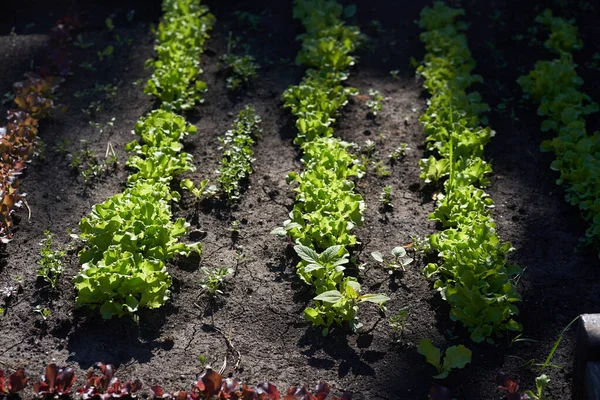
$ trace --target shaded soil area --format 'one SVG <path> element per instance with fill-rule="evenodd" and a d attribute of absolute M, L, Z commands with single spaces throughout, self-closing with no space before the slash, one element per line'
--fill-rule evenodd
<path fill-rule="evenodd" d="M 78 33 L 89 48 L 72 47 L 73 73 L 61 87 L 58 101 L 68 109 L 41 124 L 40 135 L 46 147 L 43 157 L 32 161 L 23 180 L 31 218 L 26 207 L 17 211 L 18 229 L 1 258 L 0 283 L 6 311 L 0 319 L 0 362 L 6 370 L 24 364 L 31 375 L 38 375 L 48 361 L 74 366 L 79 377 L 98 360 L 114 364 L 120 377 L 141 379 L 146 387 L 158 383 L 170 391 L 186 388 L 201 368 L 201 354 L 218 370 L 227 358 L 227 370 L 251 383 L 268 380 L 282 386 L 330 382 L 336 392 L 350 391 L 355 399 L 424 399 L 434 371 L 416 351 L 416 344 L 427 336 L 440 347 L 463 343 L 473 350 L 473 363 L 441 382 L 459 399 L 502 399 L 493 382 L 499 370 L 520 376 L 523 388 L 533 388 L 537 370 L 524 365 L 530 360 L 542 363 L 563 327 L 579 313 L 597 311 L 600 271 L 595 250 L 577 247 L 585 227 L 576 210 L 564 202 L 562 189 L 554 184 L 557 176 L 548 168 L 553 156 L 539 151 L 539 143 L 545 138 L 533 106 L 521 102 L 516 77 L 532 68 L 535 60 L 550 57 L 539 41 L 545 32 L 530 32 L 537 2 L 452 2 L 468 9 L 469 43 L 485 83 L 476 88 L 492 108 L 490 124 L 496 132 L 487 152 L 495 171 L 488 191 L 497 204 L 494 213 L 501 237 L 516 246 L 511 260 L 526 270 L 517 282 L 524 300 L 520 308 L 525 341 L 502 338 L 495 344 L 471 344 L 464 329 L 448 320 L 448 308 L 421 273 L 425 262 L 419 254 L 403 274 L 391 276 L 369 257 L 372 251 L 387 252 L 436 231 L 428 216 L 433 209 L 433 190 L 421 184 L 417 162 L 425 156 L 423 132 L 418 120 L 427 102 L 409 60 L 424 55 L 415 21 L 426 2 L 357 1 L 358 12 L 352 19 L 368 35 L 348 83 L 360 92 L 343 111 L 336 124 L 335 134 L 364 148 L 366 139 L 375 142 L 375 152 L 365 177 L 356 185 L 367 204 L 364 226 L 356 230 L 360 243 L 352 252 L 358 268 L 352 268 L 366 291 L 389 294 L 388 317 L 383 320 L 376 307 L 361 307 L 362 332 L 355 335 L 338 327 L 326 339 L 304 322 L 303 313 L 313 294 L 295 277 L 293 250 L 268 232 L 286 220 L 296 195 L 284 180 L 288 172 L 302 170 L 298 148 L 292 144 L 296 131 L 290 113 L 282 108 L 280 94 L 290 85 L 300 81 L 304 70 L 294 64 L 300 27 L 292 20 L 291 2 L 225 1 L 205 1 L 218 19 L 203 60 L 203 77 L 209 88 L 204 102 L 186 116 L 199 130 L 185 144 L 198 170 L 187 177 L 215 181 L 220 153 L 218 137 L 229 129 L 238 111 L 251 103 L 262 118 L 263 133 L 256 143 L 254 171 L 242 200 L 233 208 L 215 200 L 198 205 L 186 194 L 173 211 L 205 233 L 202 259 L 176 259 L 167 266 L 173 278 L 172 300 L 162 309 L 141 312 L 138 324 L 130 319 L 103 321 L 95 311 L 73 309 L 76 294 L 71 281 L 79 269 L 76 244 L 70 244 L 69 235 L 93 205 L 123 190 L 127 174 L 125 144 L 133 140 L 131 131 L 136 121 L 155 106 L 141 91 L 150 71 L 144 69 L 144 61 L 153 56 L 151 27 L 160 17 L 160 3 L 127 1 L 78 4 L 84 25 Z M 0 52 L 5 60 L 0 67 L 0 94 L 8 91 L 43 50 L 43 39 L 54 21 L 73 5 L 68 1 L 43 6 L 44 12 L 7 19 L 5 9 L 41 7 L 37 1 L 0 5 Z M 559 14 L 576 17 L 587 48 L 576 56 L 587 93 L 598 100 L 597 67 L 589 63 L 600 44 L 600 34 L 589 9 L 598 11 L 598 2 L 545 2 Z M 261 65 L 259 79 L 250 87 L 235 94 L 228 93 L 218 57 L 227 51 L 229 32 Z M 69 247 L 65 272 L 56 291 L 50 290 L 35 277 L 43 231 L 52 230 L 57 244 Z M 102 160 L 110 142 L 121 163 L 116 170 L 86 183 L 71 167 L 72 158 L 86 146 Z M 568 334 L 552 362 L 565 368 L 544 371 L 552 377 L 548 398 L 565 399 L 571 397 L 572 334 Z M 203 296 L 198 282 L 204 277 L 200 267 L 215 268 L 223 266 L 235 268 L 223 295 L 212 301 Z M 409 311 L 402 336 L 394 335 L 387 318 L 405 308 Z M 386 99 L 375 118 L 366 105 L 369 89 L 378 89 Z M 393 186 L 393 209 L 383 209 L 378 198 L 384 186 Z M 387 156 L 404 142 L 408 148 L 404 160 L 390 166 Z M 100 61 L 97 54 L 111 44 L 114 48 L 114 57 Z M 38 305 L 51 309 L 51 316 L 45 321 L 32 309 Z M 110 83 L 118 86 L 116 97 L 94 87 Z M 115 20 L 116 30 L 109 33 L 103 22 L 109 15 Z M 389 176 L 384 178 L 374 163 L 380 162 L 389 168 Z M 92 102 L 101 102 L 101 109 L 84 114 Z M 239 236 L 232 229 L 232 221 L 241 221 Z M 598 119 L 591 118 L 590 128 L 598 128 Z M 90 121 L 100 123 L 103 131 L 90 125 Z"/>

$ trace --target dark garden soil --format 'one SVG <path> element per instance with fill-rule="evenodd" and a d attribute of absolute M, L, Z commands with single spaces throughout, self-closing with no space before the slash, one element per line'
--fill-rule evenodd
<path fill-rule="evenodd" d="M 168 267 L 174 281 L 171 301 L 161 309 L 141 312 L 138 324 L 127 318 L 102 321 L 97 311 L 75 310 L 72 278 L 79 270 L 76 244 L 67 257 L 67 268 L 55 292 L 35 279 L 43 231 L 52 230 L 57 244 L 68 245 L 69 234 L 94 205 L 123 190 L 127 174 L 124 146 L 134 138 L 131 131 L 136 121 L 153 108 L 152 100 L 141 92 L 149 73 L 143 62 L 153 56 L 153 36 L 150 27 L 160 16 L 160 2 L 126 1 L 78 5 L 84 24 L 79 33 L 95 46 L 85 50 L 72 46 L 73 73 L 60 88 L 59 102 L 68 109 L 41 123 L 40 136 L 46 147 L 43 155 L 31 163 L 23 180 L 28 206 L 17 211 L 18 229 L 0 257 L 0 287 L 6 311 L 0 319 L 0 368 L 9 369 L 23 364 L 31 376 L 41 373 L 46 362 L 73 365 L 79 377 L 97 361 L 115 364 L 119 378 L 140 378 L 146 387 L 158 383 L 170 391 L 186 388 L 201 369 L 201 354 L 217 369 L 227 360 L 227 370 L 251 383 L 267 380 L 285 386 L 330 381 L 336 392 L 350 391 L 355 399 L 426 399 L 433 370 L 416 351 L 416 343 L 426 336 L 442 347 L 463 343 L 473 350 L 473 363 L 442 381 L 458 399 L 501 399 L 493 380 L 500 370 L 521 377 L 522 387 L 532 389 L 537 371 L 523 365 L 529 361 L 542 362 L 562 329 L 578 314 L 599 311 L 600 263 L 594 250 L 577 247 L 586 227 L 575 209 L 564 202 L 562 189 L 554 184 L 557 177 L 549 168 L 553 156 L 539 151 L 539 144 L 545 137 L 533 106 L 521 102 L 516 77 L 532 68 L 536 59 L 550 58 L 539 42 L 529 44 L 536 4 L 545 3 L 561 15 L 576 17 L 587 48 L 575 57 L 586 80 L 585 91 L 600 102 L 597 72 L 589 62 L 600 47 L 600 32 L 594 17 L 599 9 L 598 2 L 473 1 L 453 2 L 468 9 L 469 43 L 485 83 L 476 88 L 492 108 L 490 124 L 497 134 L 487 149 L 494 171 L 488 192 L 497 204 L 494 213 L 501 237 L 516 247 L 511 260 L 526 270 L 517 283 L 523 298 L 519 320 L 525 327 L 522 337 L 536 341 L 512 341 L 514 336 L 498 339 L 495 345 L 471 343 L 464 329 L 448 320 L 448 308 L 421 273 L 424 262 L 419 256 L 404 274 L 392 277 L 374 263 L 369 253 L 411 243 L 413 235 L 424 237 L 437 229 L 427 218 L 433 208 L 432 191 L 420 182 L 417 161 L 425 155 L 423 130 L 417 120 L 426 106 L 426 99 L 408 59 L 424 55 L 415 21 L 426 2 L 359 1 L 355 21 L 369 37 L 348 82 L 364 95 L 373 87 L 387 98 L 376 117 L 369 115 L 364 96 L 354 98 L 337 121 L 336 135 L 361 145 L 368 139 L 376 142 L 376 159 L 384 160 L 402 142 L 409 146 L 405 160 L 391 167 L 389 178 L 379 178 L 373 166 L 357 186 L 367 203 L 364 227 L 356 230 L 361 244 L 352 252 L 362 270 L 355 269 L 366 292 L 386 292 L 391 298 L 388 316 L 406 307 L 409 312 L 403 337 L 395 342 L 390 326 L 374 306 L 361 308 L 362 333 L 358 335 L 337 328 L 326 339 L 304 322 L 303 311 L 313 294 L 295 277 L 293 251 L 269 232 L 285 220 L 295 198 L 285 179 L 287 172 L 302 169 L 298 149 L 292 142 L 296 132 L 289 112 L 283 109 L 279 98 L 285 88 L 300 81 L 304 70 L 293 63 L 299 47 L 294 37 L 301 29 L 291 18 L 291 1 L 205 1 L 218 20 L 203 60 L 204 78 L 209 88 L 204 103 L 186 116 L 199 130 L 185 143 L 198 169 L 188 177 L 197 181 L 208 177 L 214 182 L 220 156 L 218 137 L 228 130 L 238 110 L 252 103 L 263 120 L 263 134 L 256 143 L 254 171 L 242 200 L 233 209 L 216 201 L 198 206 L 186 194 L 174 212 L 205 233 L 202 259 L 174 260 Z M 6 2 L 0 5 L 0 94 L 7 92 L 42 53 L 44 40 L 54 21 L 69 10 L 72 2 Z M 260 76 L 253 86 L 234 95 L 227 92 L 217 58 L 225 53 L 230 30 L 261 64 Z M 70 157 L 59 152 L 56 144 L 69 140 L 69 153 L 76 154 L 84 141 L 102 159 L 110 142 L 119 157 L 119 169 L 87 185 L 70 167 Z M 550 399 L 570 399 L 573 334 L 569 332 L 551 362 L 565 368 L 545 370 L 552 380 L 547 394 Z M 224 294 L 211 302 L 200 294 L 201 267 L 235 267 Z M 117 97 L 104 101 L 103 94 L 74 97 L 75 92 L 93 88 L 95 84 L 118 83 Z M 378 197 L 385 185 L 393 185 L 393 210 L 381 210 Z M 103 23 L 113 13 L 118 35 L 132 42 L 118 45 Z M 112 43 L 115 49 L 113 60 L 100 62 L 95 53 Z M 81 112 L 90 102 L 103 100 L 103 108 L 90 117 Z M 116 122 L 101 133 L 88 124 L 90 120 L 104 124 L 114 117 Z M 46 322 L 32 310 L 37 304 L 52 310 Z M 249 23 L 237 10 L 260 17 L 255 26 Z M 231 221 L 243 223 L 238 237 L 231 230 Z M 90 72 L 78 66 L 91 61 L 96 70 Z M 124 17 L 131 8 L 137 10 L 131 23 Z M 598 128 L 598 119 L 591 119 L 590 129 Z M 395 79 L 389 71 L 399 70 Z"/>

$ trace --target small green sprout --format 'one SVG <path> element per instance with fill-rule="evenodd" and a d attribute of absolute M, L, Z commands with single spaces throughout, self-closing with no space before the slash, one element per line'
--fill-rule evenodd
<path fill-rule="evenodd" d="M 222 267 L 212 270 L 204 267 L 200 270 L 202 270 L 206 276 L 200 283 L 200 285 L 210 297 L 223 294 L 223 292 L 221 289 L 225 282 L 225 279 L 235 271 L 231 268 Z"/>
<path fill-rule="evenodd" d="M 382 103 L 384 99 L 384 98 L 379 91 L 374 89 L 370 89 L 368 94 L 372 97 L 367 101 L 366 105 L 370 110 L 373 115 L 376 116 L 378 111 L 382 110 Z"/>
<path fill-rule="evenodd" d="M 393 190 L 392 186 L 389 185 L 384 187 L 382 192 L 380 195 L 379 200 L 385 208 L 393 208 L 392 199 L 392 194 Z"/>
<path fill-rule="evenodd" d="M 405 330 L 406 320 L 408 316 L 409 312 L 408 308 L 402 308 L 394 316 L 390 317 L 389 324 L 393 331 L 394 338 L 400 340 L 402 339 L 403 334 Z"/>
<path fill-rule="evenodd" d="M 390 274 L 400 270 L 405 271 L 405 267 L 413 262 L 415 259 L 408 257 L 406 251 L 404 247 L 399 246 L 392 249 L 390 253 L 393 257 L 393 261 L 389 262 L 385 260 L 381 252 L 377 251 L 371 253 L 371 256 L 378 262 L 384 264 Z"/>
<path fill-rule="evenodd" d="M 51 315 L 51 310 L 47 308 L 42 307 L 41 305 L 38 305 L 33 308 L 33 312 L 38 313 L 42 318 L 45 322 Z"/>
<path fill-rule="evenodd" d="M 40 253 L 41 257 L 37 262 L 40 266 L 37 272 L 38 276 L 43 278 L 46 282 L 50 284 L 53 289 L 56 288 L 58 280 L 64 269 L 62 261 L 66 254 L 66 253 L 62 248 L 57 250 L 52 250 L 52 239 L 53 235 L 47 229 L 44 233 L 45 238 L 41 241 L 40 245 L 42 246 Z"/>
<path fill-rule="evenodd" d="M 376 175 L 380 178 L 386 178 L 390 176 L 390 172 L 389 167 L 385 165 L 382 161 L 379 161 L 375 163 L 375 169 Z"/>
<path fill-rule="evenodd" d="M 401 143 L 400 146 L 395 149 L 388 157 L 390 161 L 391 164 L 393 165 L 402 160 L 406 157 L 406 151 L 410 149 L 407 143 Z"/>

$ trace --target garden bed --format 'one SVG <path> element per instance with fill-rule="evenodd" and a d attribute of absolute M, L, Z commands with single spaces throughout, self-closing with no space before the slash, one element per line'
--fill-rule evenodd
<path fill-rule="evenodd" d="M 367 205 L 363 227 L 354 230 L 360 243 L 352 254 L 364 269 L 351 269 L 367 292 L 388 294 L 388 317 L 382 320 L 376 305 L 360 306 L 361 334 L 353 334 L 340 327 L 324 336 L 304 320 L 304 309 L 315 295 L 296 277 L 294 250 L 269 232 L 287 219 L 296 195 L 286 181 L 287 173 L 302 170 L 299 148 L 292 143 L 297 130 L 290 112 L 283 108 L 280 96 L 286 88 L 301 81 L 305 69 L 293 63 L 300 46 L 294 39 L 303 29 L 292 17 L 292 2 L 205 1 L 217 20 L 202 59 L 204 80 L 209 87 L 202 103 L 184 115 L 199 131 L 185 140 L 185 150 L 194 156 L 195 172 L 184 175 L 196 182 L 206 178 L 216 183 L 221 137 L 244 106 L 251 103 L 262 118 L 262 133 L 256 141 L 254 171 L 237 206 L 221 201 L 203 201 L 198 208 L 189 193 L 173 208 L 175 217 L 185 218 L 202 238 L 202 258 L 176 258 L 166 266 L 173 279 L 171 298 L 163 308 L 140 311 L 138 323 L 129 318 L 103 320 L 97 310 L 74 309 L 76 293 L 71 279 L 81 270 L 75 247 L 65 258 L 66 268 L 55 291 L 37 279 L 40 244 L 46 230 L 53 232 L 55 244 L 66 246 L 82 217 L 88 215 L 92 206 L 123 190 L 127 175 L 125 145 L 133 140 L 134 123 L 154 107 L 152 98 L 143 94 L 143 85 L 151 73 L 143 63 L 154 56 L 154 36 L 149 27 L 160 19 L 160 3 L 126 2 L 81 7 L 82 28 L 74 34 L 95 45 L 85 50 L 72 45 L 72 73 L 61 86 L 56 101 L 67 109 L 42 122 L 39 131 L 46 151 L 29 165 L 22 181 L 31 218 L 26 207 L 18 209 L 14 239 L 6 245 L 0 261 L 0 289 L 14 288 L 0 320 L 0 367 L 9 370 L 23 364 L 31 377 L 40 375 L 48 362 L 73 366 L 79 378 L 97 361 L 114 364 L 121 379 L 139 378 L 147 388 L 156 383 L 170 391 L 186 388 L 202 368 L 201 355 L 217 370 L 227 358 L 226 370 L 252 384 L 267 380 L 283 387 L 329 381 L 335 393 L 351 392 L 354 399 L 425 399 L 435 370 L 417 353 L 416 344 L 428 337 L 440 348 L 462 343 L 473 351 L 473 362 L 441 382 L 458 399 L 503 398 L 494 381 L 500 371 L 520 378 L 522 388 L 533 389 L 538 370 L 525 365 L 531 360 L 542 363 L 562 329 L 578 314 L 597 312 L 600 271 L 595 249 L 577 247 L 586 227 L 575 208 L 565 203 L 563 190 L 554 183 L 558 175 L 549 169 L 553 156 L 539 151 L 539 144 L 552 133 L 542 133 L 533 106 L 524 102 L 516 78 L 531 69 L 536 60 L 549 58 L 541 45 L 528 43 L 527 33 L 537 12 L 534 2 L 460 2 L 467 12 L 469 46 L 485 83 L 474 87 L 491 107 L 488 124 L 497 132 L 485 151 L 494 171 L 487 191 L 496 204 L 493 214 L 500 237 L 517 248 L 509 260 L 526 270 L 516 283 L 523 300 L 517 319 L 523 326 L 522 342 L 513 335 L 495 340 L 495 344 L 474 344 L 465 329 L 448 318 L 449 308 L 421 273 L 429 258 L 415 255 L 416 261 L 393 277 L 369 256 L 374 250 L 384 253 L 435 232 L 436 224 L 427 218 L 434 209 L 432 188 L 421 183 L 418 161 L 426 156 L 424 131 L 418 120 L 427 106 L 421 79 L 417 79 L 409 58 L 423 59 L 424 50 L 415 21 L 426 2 L 399 4 L 384 1 L 358 2 L 354 21 L 369 38 L 358 52 L 359 60 L 346 83 L 361 92 L 342 110 L 333 135 L 363 146 L 366 140 L 374 141 L 376 156 L 389 167 L 389 177 L 381 177 L 372 164 L 356 187 Z M 39 57 L 41 38 L 69 8 L 59 2 L 52 6 L 44 5 L 29 18 L 15 22 L 16 37 L 10 37 L 11 23 L 2 20 L 0 44 L 0 93 L 10 91 L 12 83 L 30 68 L 29 59 Z M 574 57 L 586 82 L 582 90 L 598 101 L 597 67 L 588 63 L 599 50 L 600 32 L 582 2 L 563 9 L 548 1 L 558 16 L 575 17 L 586 47 Z M 228 91 L 218 58 L 227 51 L 229 31 L 239 38 L 260 65 L 259 76 L 250 87 L 233 94 Z M 120 161 L 117 169 L 87 184 L 71 167 L 71 159 L 57 147 L 65 143 L 68 153 L 76 156 L 85 145 L 102 160 L 110 143 Z M 547 393 L 549 400 L 570 398 L 574 335 L 568 333 L 551 362 L 565 368 L 544 370 L 551 380 Z M 231 267 L 235 272 L 227 281 L 223 294 L 212 300 L 201 294 L 200 282 L 204 275 L 200 267 Z M 388 319 L 405 307 L 408 311 L 405 330 L 396 341 Z M 383 94 L 382 110 L 372 117 L 366 104 L 370 88 Z M 105 90 L 74 97 L 75 92 L 93 89 L 96 84 L 118 84 L 117 96 L 107 99 Z M 403 142 L 408 148 L 405 158 L 390 167 L 386 157 Z M 393 186 L 392 209 L 384 210 L 378 198 L 386 185 Z M 98 61 L 97 52 L 114 45 L 113 59 Z M 89 116 L 81 111 L 95 101 L 103 101 L 102 109 Z M 39 305 L 52 313 L 46 320 L 32 310 Z M 104 19 L 114 13 L 115 32 L 108 31 Z M 36 4 L 13 4 L 16 15 Z M 597 116 L 588 121 L 589 132 L 599 129 Z M 132 41 L 116 45 L 114 33 Z M 232 230 L 232 221 L 240 221 L 239 234 Z M 95 72 L 79 66 L 93 61 Z M 90 127 L 89 120 L 99 122 L 105 129 Z M 52 7 L 53 17 L 38 17 Z M 587 5 L 597 11 L 597 1 Z M 128 11 L 136 10 L 129 22 Z"/>

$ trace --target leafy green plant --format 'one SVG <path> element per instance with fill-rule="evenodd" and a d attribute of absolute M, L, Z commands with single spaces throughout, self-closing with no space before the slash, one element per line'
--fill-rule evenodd
<path fill-rule="evenodd" d="M 366 103 L 367 106 L 372 114 L 375 116 L 377 115 L 377 112 L 382 110 L 382 103 L 384 99 L 384 98 L 378 90 L 373 89 L 369 89 L 369 94 L 370 98 Z"/>
<path fill-rule="evenodd" d="M 530 73 L 517 79 L 524 92 L 524 97 L 539 104 L 537 114 L 545 118 L 541 126 L 542 131 L 554 131 L 559 134 L 554 138 L 541 143 L 541 150 L 545 152 L 553 152 L 557 158 L 551 163 L 551 169 L 561 173 L 557 183 L 565 186 L 565 198 L 569 203 L 578 207 L 583 217 L 590 225 L 582 239 L 582 244 L 593 244 L 600 250 L 600 189 L 597 184 L 600 179 L 600 132 L 588 133 L 586 129 L 586 116 L 599 111 L 600 107 L 590 97 L 579 90 L 584 81 L 577 75 L 576 68 L 571 52 L 582 48 L 583 44 L 577 35 L 577 27 L 570 21 L 552 16 L 551 10 L 546 10 L 535 20 L 549 27 L 552 32 L 545 44 L 547 48 L 558 54 L 558 58 L 548 61 L 538 61 Z"/>
<path fill-rule="evenodd" d="M 217 171 L 219 175 L 218 181 L 223 192 L 226 196 L 229 202 L 233 202 L 239 199 L 241 194 L 241 189 L 240 185 L 244 180 L 248 178 L 252 171 L 251 165 L 254 160 L 253 156 L 254 152 L 252 148 L 255 139 L 262 131 L 260 126 L 261 118 L 256 113 L 254 107 L 249 105 L 240 111 L 235 121 L 231 130 L 227 131 L 224 137 L 219 138 L 222 145 L 223 153 L 223 157 L 220 162 L 221 166 Z"/>
<path fill-rule="evenodd" d="M 382 161 L 378 161 L 374 163 L 376 175 L 380 178 L 386 178 L 390 176 L 390 172 L 389 167 L 385 165 Z"/>
<path fill-rule="evenodd" d="M 360 303 L 369 302 L 382 305 L 390 298 L 382 294 L 373 294 L 359 295 L 361 287 L 354 277 L 344 277 L 345 266 L 348 262 L 348 254 L 343 246 L 337 245 L 329 247 L 319 254 L 309 247 L 295 244 L 294 249 L 301 259 L 297 267 L 297 271 L 302 280 L 307 283 L 315 286 L 315 291 L 317 295 L 314 299 L 316 307 L 305 309 L 305 317 L 316 326 L 324 326 L 322 332 L 323 336 L 327 335 L 331 325 L 345 322 L 349 323 L 351 328 L 356 331 L 362 326 L 355 317 Z"/>
<path fill-rule="evenodd" d="M 45 321 L 50 318 L 51 314 L 51 310 L 42 306 L 38 304 L 33 308 L 33 312 L 38 314 L 42 317 L 43 321 Z"/>
<path fill-rule="evenodd" d="M 118 159 L 110 142 L 107 148 L 107 153 L 105 158 L 101 160 L 89 147 L 88 141 L 82 141 L 82 148 L 79 152 L 72 155 L 71 168 L 77 172 L 83 179 L 85 184 L 90 184 L 106 175 L 115 171 L 118 167 Z"/>
<path fill-rule="evenodd" d="M 111 45 L 106 46 L 103 50 L 97 52 L 97 56 L 99 61 L 110 61 L 113 59 L 114 51 L 114 47 Z"/>
<path fill-rule="evenodd" d="M 390 161 L 391 164 L 393 165 L 404 159 L 406 156 L 406 152 L 411 149 L 409 148 L 407 143 L 401 143 L 400 146 L 395 149 L 388 157 Z"/>
<path fill-rule="evenodd" d="M 376 144 L 373 140 L 367 139 L 364 144 L 364 147 L 362 148 L 362 152 L 366 155 L 368 159 L 370 159 L 375 155 L 376 149 Z"/>
<path fill-rule="evenodd" d="M 379 200 L 384 208 L 393 208 L 392 197 L 393 187 L 388 185 L 384 187 L 382 192 L 380 195 Z"/>
<path fill-rule="evenodd" d="M 482 77 L 470 74 L 475 66 L 463 31 L 467 28 L 465 23 L 456 21 L 457 17 L 464 15 L 464 10 L 451 8 L 438 1 L 422 10 L 419 25 L 425 31 L 420 35 L 427 52 L 423 61 L 417 68 L 418 74 L 424 78 L 424 87 L 431 95 L 429 106 L 420 119 L 426 133 L 426 146 L 433 155 L 420 161 L 421 177 L 425 183 L 436 183 L 443 191 L 437 195 L 436 209 L 430 218 L 439 222 L 444 230 L 428 237 L 428 247 L 439 254 L 440 263 L 428 263 L 424 271 L 427 278 L 437 277 L 434 287 L 451 306 L 450 318 L 466 326 L 474 342 L 493 341 L 492 336 L 504 334 L 507 330 L 518 331 L 523 327 L 513 319 L 519 313 L 516 304 L 521 299 L 510 277 L 522 272 L 517 266 L 508 264 L 506 258 L 513 249 L 510 244 L 500 242 L 490 210 L 494 203 L 481 188 L 489 184 L 490 165 L 483 160 L 485 146 L 493 135 L 491 128 L 480 126 L 487 120 L 481 115 L 490 109 L 482 100 L 478 92 L 466 92 L 473 83 L 482 82 Z"/>
<path fill-rule="evenodd" d="M 37 262 L 40 267 L 37 272 L 37 275 L 42 278 L 54 288 L 56 287 L 58 280 L 64 269 L 62 261 L 66 254 L 64 250 L 60 249 L 54 250 L 52 247 L 52 234 L 47 229 L 44 233 L 45 238 L 41 241 L 40 245 L 42 246 L 40 253 L 41 258 Z"/>
<path fill-rule="evenodd" d="M 212 28 L 215 22 L 215 17 L 208 12 L 208 8 L 193 0 L 164 0 L 163 5 L 163 17 L 156 34 L 156 50 L 159 57 L 155 60 L 149 60 L 146 64 L 147 68 L 152 68 L 153 72 L 144 89 L 145 93 L 156 97 L 162 102 L 161 107 L 168 110 L 189 110 L 197 103 L 203 102 L 202 95 L 207 89 L 206 83 L 196 79 L 201 69 L 200 60 L 205 42 L 209 37 L 208 33 Z"/>
<path fill-rule="evenodd" d="M 235 220 L 231 222 L 231 226 L 229 229 L 232 235 L 232 237 L 236 238 L 239 237 L 241 230 L 242 224 L 239 220 Z"/>
<path fill-rule="evenodd" d="M 245 55 L 241 56 L 232 54 L 227 54 L 221 57 L 221 60 L 225 65 L 230 75 L 226 80 L 226 88 L 232 91 L 235 91 L 245 85 L 247 85 L 257 77 L 259 67 L 252 55 Z"/>
<path fill-rule="evenodd" d="M 463 345 L 453 346 L 446 349 L 442 363 L 442 357 L 441 350 L 433 345 L 429 338 L 424 338 L 419 342 L 418 349 L 419 354 L 425 356 L 427 362 L 435 367 L 438 373 L 432 377 L 436 379 L 443 379 L 447 377 L 453 369 L 461 369 L 471 362 L 472 352 Z"/>
<path fill-rule="evenodd" d="M 405 271 L 405 267 L 413 262 L 415 260 L 412 258 L 407 256 L 407 253 L 404 247 L 399 246 L 393 248 L 390 253 L 393 257 L 392 261 L 387 261 L 382 254 L 378 251 L 372 252 L 371 255 L 376 261 L 383 264 L 388 270 L 389 274 L 393 274 L 395 272 L 400 270 Z"/>
<path fill-rule="evenodd" d="M 235 271 L 231 268 L 221 267 L 211 270 L 205 267 L 201 268 L 201 269 L 205 276 L 205 277 L 200 283 L 200 285 L 205 292 L 211 297 L 223 294 L 222 288 L 224 284 L 227 277 L 231 275 Z"/>
<path fill-rule="evenodd" d="M 382 306 L 388 297 L 381 295 L 360 295 L 360 286 L 354 277 L 344 277 L 344 265 L 347 261 L 347 252 L 344 246 L 357 243 L 356 237 L 350 233 L 354 227 L 363 224 L 364 200 L 360 194 L 354 192 L 355 180 L 363 176 L 366 167 L 348 150 L 356 146 L 333 137 L 333 124 L 341 108 L 348 103 L 348 97 L 357 93 L 356 89 L 345 87 L 341 84 L 348 76 L 347 69 L 356 62 L 352 53 L 360 43 L 361 35 L 357 27 L 345 25 L 341 19 L 344 8 L 334 0 L 297 0 L 294 5 L 294 18 L 301 20 L 307 31 L 297 37 L 303 44 L 295 62 L 309 67 L 301 83 L 287 88 L 282 96 L 284 104 L 296 118 L 297 135 L 294 141 L 304 152 L 302 159 L 305 168 L 301 173 L 291 172 L 286 181 L 296 186 L 297 200 L 290 214 L 290 219 L 283 222 L 283 226 L 274 229 L 272 233 L 280 237 L 287 237 L 295 244 L 295 248 L 302 259 L 297 268 L 298 275 L 307 283 L 315 286 L 315 306 L 305 309 L 305 316 L 314 326 L 323 326 L 322 335 L 328 335 L 331 325 L 344 323 L 356 330 L 361 326 L 356 317 L 359 303 L 374 302 Z"/>
<path fill-rule="evenodd" d="M 195 196 L 198 201 L 202 198 L 205 193 L 210 196 L 214 191 L 215 188 L 211 186 L 207 187 L 209 180 L 205 179 L 201 181 L 199 186 L 196 186 L 192 180 L 188 179 L 183 179 L 180 183 L 181 188 L 187 190 Z"/>
<path fill-rule="evenodd" d="M 409 308 L 401 308 L 395 315 L 391 316 L 389 320 L 389 324 L 393 331 L 394 339 L 397 340 L 402 340 L 402 337 L 405 330 L 406 325 L 406 321 L 409 314 Z"/>
<path fill-rule="evenodd" d="M 70 140 L 66 139 L 61 139 L 63 140 L 58 140 L 56 143 L 56 152 L 60 155 L 64 157 L 69 151 L 69 148 L 72 142 Z"/>
<path fill-rule="evenodd" d="M 313 245 L 320 250 L 336 244 L 347 245 L 356 244 L 356 237 L 350 233 L 351 229 L 363 224 L 363 214 L 365 207 L 364 199 L 358 194 L 353 192 L 355 184 L 350 179 L 354 177 L 361 177 L 364 173 L 364 167 L 346 150 L 351 144 L 332 138 L 320 138 L 306 144 L 303 158 L 305 169 L 300 175 L 295 172 L 288 173 L 288 183 L 297 183 L 295 190 L 298 194 L 296 203 L 290 214 L 290 220 L 284 222 L 285 231 L 300 244 L 307 245 Z"/>
<path fill-rule="evenodd" d="M 172 221 L 171 202 L 179 200 L 179 193 L 170 191 L 170 183 L 176 175 L 194 169 L 191 155 L 182 152 L 183 146 L 180 141 L 196 131 L 195 127 L 187 123 L 183 117 L 164 110 L 154 110 L 135 124 L 135 132 L 140 135 L 142 142 L 133 141 L 126 146 L 127 151 L 136 153 L 128 160 L 128 165 L 138 171 L 129 176 L 127 190 L 115 195 L 94 207 L 90 215 L 82 219 L 79 225 L 81 233 L 78 237 L 83 241 L 85 246 L 78 254 L 83 268 L 75 278 L 75 286 L 78 291 L 76 306 L 99 307 L 103 318 L 109 318 L 115 315 L 120 316 L 136 312 L 140 307 L 155 308 L 162 306 L 169 298 L 171 278 L 166 269 L 166 262 L 176 255 L 186 256 L 193 252 L 201 253 L 200 243 L 181 243 L 178 239 L 186 234 L 189 224 L 182 218 Z"/>
<path fill-rule="evenodd" d="M 220 61 L 224 64 L 227 75 L 226 84 L 228 90 L 235 91 L 248 84 L 258 76 L 258 72 L 259 66 L 252 55 L 237 55 L 233 53 L 235 47 L 235 43 L 230 32 L 228 42 L 227 53 L 220 57 Z"/>

